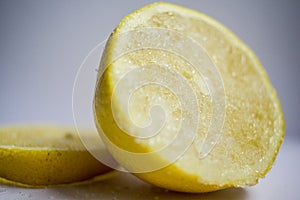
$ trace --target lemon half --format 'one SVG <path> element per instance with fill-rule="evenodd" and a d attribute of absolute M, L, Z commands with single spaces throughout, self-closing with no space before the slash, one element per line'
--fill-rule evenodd
<path fill-rule="evenodd" d="M 95 180 L 101 180 L 100 176 L 112 170 L 98 161 L 87 151 L 81 142 L 79 137 L 75 129 L 55 126 L 43 125 L 19 125 L 17 126 L 0 127 L 0 182 L 27 187 L 45 187 L 57 185 L 67 184 L 84 181 L 88 179 Z M 92 141 L 93 137 L 87 132 L 86 137 Z"/>
<path fill-rule="evenodd" d="M 254 185 L 270 170 L 278 152 L 284 136 L 284 123 L 283 116 L 278 98 L 263 68 L 255 54 L 239 39 L 232 32 L 215 20 L 199 12 L 175 5 L 159 2 L 144 7 L 123 18 L 110 37 L 106 45 L 102 58 L 100 68 L 105 68 L 104 74 L 99 76 L 97 83 L 94 100 L 95 120 L 98 128 L 104 133 L 103 137 L 111 153 L 120 164 L 140 178 L 157 186 L 177 191 L 188 192 L 208 192 L 231 187 L 241 187 Z M 131 87 L 135 87 L 135 80 L 142 80 L 136 77 L 127 78 L 133 70 L 158 64 L 162 69 L 157 71 L 157 77 L 166 70 L 176 71 L 189 85 L 197 99 L 197 103 L 200 115 L 200 120 L 196 136 L 191 144 L 178 159 L 161 168 L 147 172 L 139 171 L 142 166 L 155 166 L 156 162 L 168 163 L 169 158 L 157 151 L 166 147 L 176 139 L 177 133 L 184 120 L 190 120 L 189 117 L 182 119 L 183 114 L 182 105 L 178 100 L 178 95 L 164 87 L 154 84 L 144 84 L 127 97 Z M 225 93 L 224 119 L 221 132 L 212 149 L 205 157 L 200 157 L 201 145 L 206 142 L 208 128 L 221 125 L 211 123 L 214 117 L 212 94 L 208 87 L 207 80 L 199 73 L 195 72 L 195 67 L 185 57 L 170 51 L 172 48 L 193 54 L 194 50 L 182 45 L 182 36 L 197 43 L 203 52 L 193 56 L 200 59 L 208 57 L 212 63 L 202 65 L 215 66 L 221 78 Z M 160 104 L 164 108 L 165 122 L 158 134 L 143 138 L 147 131 L 146 127 L 161 116 L 151 112 L 150 107 Z M 151 153 L 149 160 L 134 160 L 125 153 L 146 154 Z M 158 29 L 163 31 L 158 31 L 156 36 L 144 38 L 146 33 Z M 167 50 L 160 48 L 152 48 L 157 44 L 168 46 Z M 127 51 L 131 46 L 142 47 L 131 51 Z M 169 35 L 174 32 L 180 36 L 176 38 Z M 187 136 L 192 133 L 188 130 L 183 133 Z M 115 91 L 119 86 L 124 89 Z M 139 30 L 144 34 L 137 34 Z M 155 76 L 154 73 L 147 76 Z M 190 119 L 193 117 L 190 111 Z"/>

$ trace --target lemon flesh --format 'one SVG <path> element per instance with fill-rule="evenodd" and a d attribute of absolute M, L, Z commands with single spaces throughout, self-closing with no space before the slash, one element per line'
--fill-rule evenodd
<path fill-rule="evenodd" d="M 107 67 L 103 75 L 98 78 L 94 99 L 95 119 L 97 126 L 104 134 L 108 148 L 118 162 L 141 179 L 158 186 L 172 190 L 186 192 L 206 192 L 218 190 L 230 187 L 242 187 L 255 184 L 270 170 L 278 152 L 284 136 L 284 121 L 279 101 L 266 73 L 255 55 L 249 48 L 230 31 L 218 22 L 204 14 L 182 7 L 165 3 L 155 3 L 144 7 L 125 17 L 115 29 L 107 43 L 101 62 L 100 67 Z M 125 94 L 114 91 L 120 81 L 132 70 L 146 66 L 158 65 L 175 70 L 186 79 L 197 97 L 198 108 L 202 117 L 198 129 L 196 138 L 192 144 L 179 159 L 169 165 L 157 170 L 139 173 L 135 173 L 140 164 L 121 154 L 115 146 L 129 152 L 138 153 L 149 153 L 165 147 L 176 138 L 176 132 L 180 127 L 181 123 L 180 118 L 183 112 L 175 94 L 162 87 L 151 84 L 143 86 L 132 95 L 130 100 L 124 98 Z M 206 134 L 213 116 L 211 97 L 203 76 L 193 72 L 193 66 L 183 58 L 171 52 L 156 48 L 144 48 L 124 54 L 118 53 L 131 45 L 143 46 L 144 44 L 168 41 L 169 34 L 160 34 L 152 41 L 143 38 L 143 34 L 132 37 L 117 37 L 133 31 L 148 29 L 150 31 L 157 28 L 171 30 L 193 40 L 203 48 L 218 70 L 224 84 L 226 104 L 225 109 L 225 117 L 221 135 L 214 147 L 205 158 L 199 158 L 199 145 L 205 142 Z M 164 109 L 167 121 L 158 134 L 146 140 L 134 137 L 144 135 L 140 130 L 135 128 L 130 121 L 145 128 L 151 121 L 148 108 L 159 103 Z M 149 162 L 145 161 L 145 165 L 152 165 L 154 161 L 160 162 L 169 159 L 157 153 Z M 128 85 L 123 87 L 129 91 L 129 87 L 134 86 L 134 82 L 126 79 Z M 176 46 L 180 42 L 173 38 L 172 44 Z M 189 134 L 188 130 L 185 134 Z"/>
<path fill-rule="evenodd" d="M 75 129 L 54 126 L 42 125 L 25 125 L 23 126 L 16 126 L 0 127 L 0 182 L 16 185 L 29 187 L 40 186 L 38 187 L 72 183 L 86 180 L 105 173 L 112 170 L 98 161 L 87 151 L 81 142 L 79 137 Z M 87 137 L 90 137 L 88 133 L 87 131 Z"/>

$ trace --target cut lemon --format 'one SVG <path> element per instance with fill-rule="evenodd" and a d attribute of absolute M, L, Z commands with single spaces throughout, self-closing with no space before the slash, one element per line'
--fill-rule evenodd
<path fill-rule="evenodd" d="M 32 187 L 52 186 L 55 185 L 68 184 L 76 182 L 87 181 L 87 179 L 94 180 L 102 180 L 101 176 L 112 170 L 96 160 L 85 148 L 82 144 L 75 129 L 52 126 L 27 126 L 16 126 L 2 127 L 0 130 L 0 182 L 21 186 Z M 90 137 L 87 131 L 87 137 Z M 93 140 L 92 136 L 90 139 Z"/>
<path fill-rule="evenodd" d="M 101 61 L 94 101 L 95 120 L 100 133 L 107 147 L 117 161 L 126 169 L 145 181 L 167 189 L 185 192 L 207 192 L 232 187 L 241 187 L 256 184 L 271 168 L 284 137 L 284 122 L 279 100 L 263 68 L 254 53 L 230 31 L 218 22 L 204 14 L 182 7 L 165 3 L 154 3 L 140 9 L 125 17 L 116 28 L 108 40 Z"/>

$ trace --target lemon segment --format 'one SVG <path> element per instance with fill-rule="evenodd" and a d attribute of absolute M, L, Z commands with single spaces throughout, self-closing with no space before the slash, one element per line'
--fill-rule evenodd
<path fill-rule="evenodd" d="M 55 185 L 66 184 L 83 181 L 108 172 L 112 170 L 111 169 L 98 161 L 88 152 L 82 144 L 75 129 L 54 126 L 40 125 L 26 125 L 22 126 L 18 126 L 0 127 L 0 178 L 1 176 L 0 182 L 16 185 L 29 187 L 33 186 L 41 187 Z M 87 131 L 87 138 L 89 135 Z"/>
<path fill-rule="evenodd" d="M 178 6 L 159 2 L 144 7 L 123 18 L 110 37 L 106 45 L 100 66 L 107 68 L 103 75 L 98 78 L 94 100 L 95 120 L 98 128 L 104 132 L 104 139 L 110 151 L 119 163 L 140 178 L 155 185 L 172 190 L 186 192 L 208 192 L 231 187 L 241 187 L 254 185 L 270 170 L 278 152 L 284 136 L 284 121 L 278 97 L 257 57 L 250 49 L 228 29 L 215 20 L 199 12 Z M 166 70 L 174 70 L 183 77 L 193 90 L 193 95 L 197 96 L 197 103 L 200 115 L 197 131 L 197 136 L 189 147 L 177 160 L 162 168 L 149 172 L 136 173 L 141 167 L 155 166 L 155 162 L 169 162 L 168 157 L 159 153 L 155 154 L 158 149 L 162 149 L 174 142 L 181 125 L 183 113 L 182 105 L 178 100 L 177 96 L 166 88 L 153 84 L 145 84 L 133 93 L 128 101 L 125 91 L 129 91 L 136 86 L 136 81 L 141 77 L 134 77 L 123 82 L 131 71 L 144 67 L 158 65 L 163 69 L 157 71 L 157 75 Z M 205 50 L 200 54 L 193 55 L 200 60 L 207 56 L 213 63 L 204 62 L 203 65 L 216 66 L 224 87 L 226 103 L 224 108 L 225 116 L 221 132 L 216 143 L 208 155 L 203 158 L 198 158 L 201 147 L 208 137 L 207 132 L 211 127 L 221 125 L 211 123 L 214 119 L 212 96 L 208 82 L 202 74 L 195 71 L 195 66 L 184 56 L 174 53 L 176 49 L 182 48 L 181 37 L 169 39 L 171 31 L 177 33 L 185 38 L 192 40 Z M 162 117 L 161 113 L 151 117 L 151 106 L 158 104 L 164 109 L 165 123 L 158 134 L 148 139 L 139 139 L 146 133 L 140 127 L 145 128 L 156 117 Z M 149 160 L 134 161 L 119 149 L 136 154 L 154 153 Z M 169 30 L 169 32 L 157 31 L 157 36 L 145 38 L 145 34 L 130 36 L 131 32 L 146 30 L 150 32 L 154 30 Z M 174 52 L 159 48 L 149 48 L 149 44 L 155 45 L 157 43 L 167 46 L 173 45 Z M 121 81 L 124 92 L 115 91 Z M 133 51 L 122 53 L 133 46 L 141 46 Z M 187 48 L 182 50 L 192 53 L 196 50 Z M 192 131 L 186 130 L 185 135 L 190 135 Z"/>

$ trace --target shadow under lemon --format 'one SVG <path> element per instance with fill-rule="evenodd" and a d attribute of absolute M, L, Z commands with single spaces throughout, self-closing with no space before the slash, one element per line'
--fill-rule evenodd
<path fill-rule="evenodd" d="M 175 192 L 160 188 L 156 187 L 145 182 L 128 173 L 118 173 L 115 177 L 99 182 L 94 183 L 89 185 L 72 187 L 68 188 L 51 188 L 47 189 L 49 193 L 53 195 L 53 191 L 57 197 L 58 196 L 62 198 L 83 199 L 120 199 L 125 200 L 129 199 L 158 200 L 167 200 L 172 199 L 176 200 L 183 199 L 187 198 L 193 200 L 221 200 L 225 199 L 234 200 L 243 200 L 247 198 L 247 191 L 242 188 L 231 188 L 215 192 L 196 194 Z"/>

